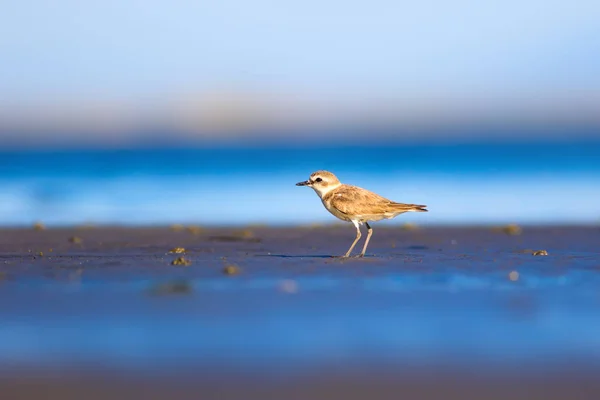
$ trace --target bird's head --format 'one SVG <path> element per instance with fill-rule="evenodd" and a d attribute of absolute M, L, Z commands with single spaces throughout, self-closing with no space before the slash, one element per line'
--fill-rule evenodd
<path fill-rule="evenodd" d="M 315 172 L 311 174 L 308 180 L 301 182 L 299 182 L 295 185 L 300 186 L 306 186 L 311 187 L 321 198 L 330 191 L 340 186 L 341 184 L 337 177 L 333 173 L 326 171 L 321 170 Z"/>

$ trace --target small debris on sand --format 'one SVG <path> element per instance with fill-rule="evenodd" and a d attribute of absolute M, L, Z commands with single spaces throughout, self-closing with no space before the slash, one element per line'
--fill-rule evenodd
<path fill-rule="evenodd" d="M 201 227 L 197 226 L 191 226 L 187 227 L 188 232 L 189 232 L 194 235 L 198 235 L 202 233 L 203 229 Z"/>
<path fill-rule="evenodd" d="M 492 229 L 495 231 L 499 231 L 504 233 L 508 235 L 514 235 L 512 236 L 520 235 L 522 232 L 522 228 L 515 224 L 510 224 L 505 226 Z"/>
<path fill-rule="evenodd" d="M 241 270 L 238 266 L 234 265 L 228 265 L 224 267 L 223 272 L 226 275 L 236 275 L 240 273 L 241 271 Z"/>
<path fill-rule="evenodd" d="M 70 243 L 76 244 L 80 244 L 82 243 L 82 239 L 81 238 L 76 236 L 73 236 L 68 239 Z"/>
<path fill-rule="evenodd" d="M 192 264 L 192 263 L 190 260 L 186 259 L 183 257 L 179 257 L 174 260 L 173 260 L 171 264 L 173 265 L 180 266 L 188 266 Z"/>
<path fill-rule="evenodd" d="M 251 239 L 255 237 L 255 235 L 253 231 L 247 229 L 245 230 L 236 231 L 234 234 L 234 235 L 244 239 Z"/>
<path fill-rule="evenodd" d="M 170 226 L 170 229 L 175 232 L 180 232 L 184 230 L 186 228 L 183 225 L 179 224 L 174 224 Z"/>
<path fill-rule="evenodd" d="M 181 247 L 175 247 L 170 250 L 169 253 L 181 254 L 186 252 L 185 248 Z"/>
<path fill-rule="evenodd" d="M 549 253 L 545 250 L 537 250 L 532 253 L 533 256 L 547 256 L 548 254 Z"/>
<path fill-rule="evenodd" d="M 182 295 L 189 294 L 193 292 L 193 288 L 191 284 L 185 281 L 177 281 L 173 282 L 170 282 L 159 284 L 149 290 L 150 295 L 156 295 L 160 296 L 167 295 Z"/>
<path fill-rule="evenodd" d="M 509 280 L 515 282 L 519 280 L 519 273 L 516 271 L 512 271 L 508 274 Z"/>
<path fill-rule="evenodd" d="M 286 293 L 290 294 L 294 294 L 298 292 L 298 284 L 293 280 L 288 279 L 281 281 L 278 287 L 280 291 Z"/>
<path fill-rule="evenodd" d="M 42 252 L 38 252 L 37 255 L 41 257 L 45 256 L 44 255 L 44 253 Z"/>
<path fill-rule="evenodd" d="M 36 231 L 39 231 L 46 230 L 46 226 L 42 223 L 40 222 L 38 222 L 33 225 L 33 229 Z"/>

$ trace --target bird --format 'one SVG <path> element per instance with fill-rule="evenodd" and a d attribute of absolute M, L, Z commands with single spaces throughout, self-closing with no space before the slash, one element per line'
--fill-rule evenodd
<path fill-rule="evenodd" d="M 346 258 L 350 257 L 353 249 L 361 237 L 360 225 L 365 224 L 368 230 L 367 237 L 362 252 L 356 257 L 364 257 L 368 245 L 373 232 L 368 222 L 393 218 L 406 212 L 428 212 L 425 205 L 398 203 L 383 197 L 373 192 L 359 187 L 341 183 L 333 173 L 322 169 L 311 174 L 308 180 L 296 183 L 296 186 L 306 186 L 312 188 L 320 198 L 325 208 L 336 217 L 342 220 L 352 222 L 357 230 L 356 237 L 347 252 L 341 257 Z"/>

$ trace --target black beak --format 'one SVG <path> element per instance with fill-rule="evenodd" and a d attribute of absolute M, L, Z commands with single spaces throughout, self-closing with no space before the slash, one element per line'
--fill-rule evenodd
<path fill-rule="evenodd" d="M 296 186 L 308 186 L 312 183 L 311 182 L 307 180 L 307 181 L 300 182 L 296 183 Z"/>

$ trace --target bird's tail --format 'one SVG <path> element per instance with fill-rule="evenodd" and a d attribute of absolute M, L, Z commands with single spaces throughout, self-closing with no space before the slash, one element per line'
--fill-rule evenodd
<path fill-rule="evenodd" d="M 393 203 L 392 206 L 396 211 L 407 212 L 427 212 L 429 211 L 425 208 L 428 206 L 424 205 L 410 204 L 397 203 Z"/>

